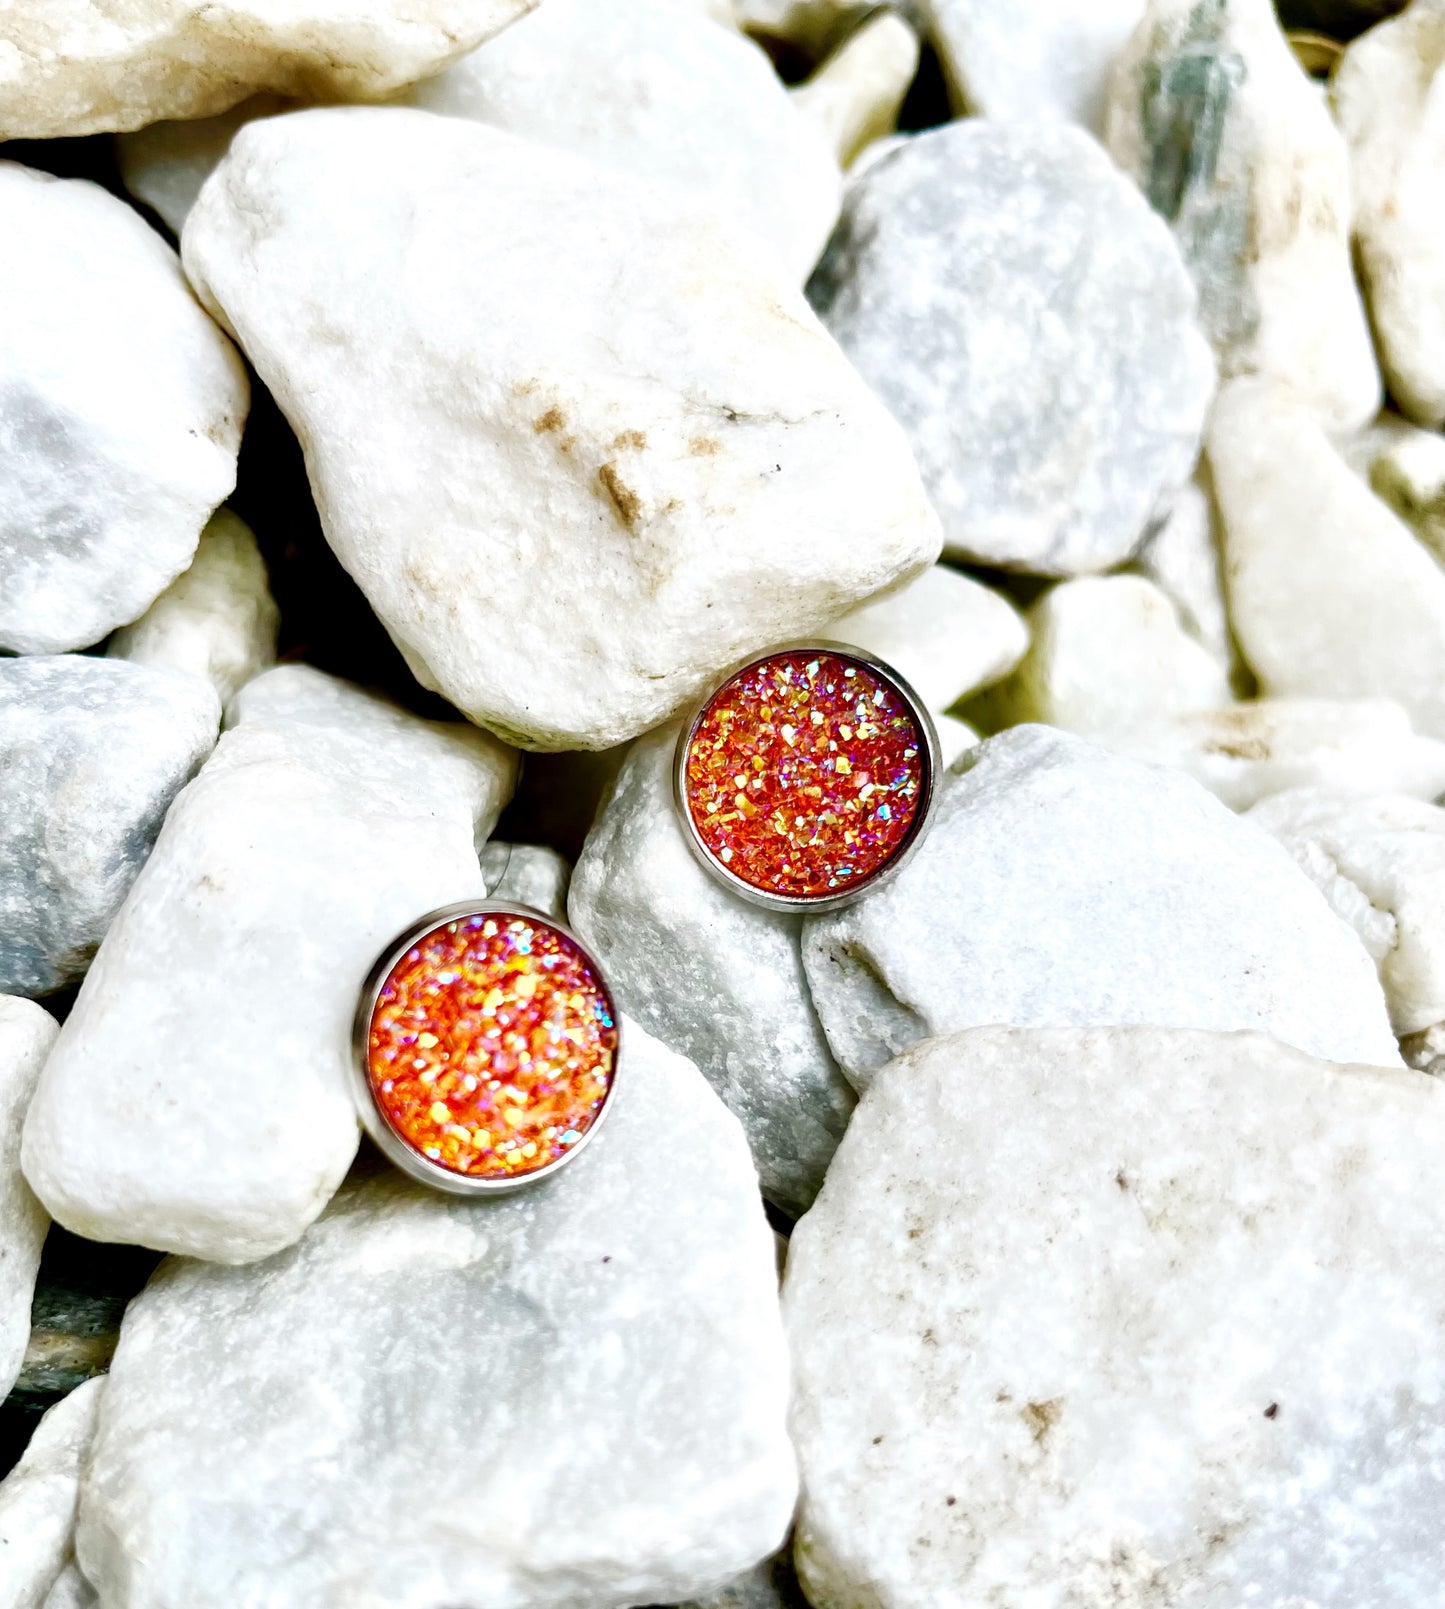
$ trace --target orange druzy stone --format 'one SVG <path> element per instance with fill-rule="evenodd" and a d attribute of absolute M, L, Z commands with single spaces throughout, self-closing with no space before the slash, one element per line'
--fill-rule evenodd
<path fill-rule="evenodd" d="M 509 1179 L 532 1174 L 566 1156 L 596 1122 L 611 1091 L 618 1037 L 611 997 L 589 958 L 570 936 L 530 914 L 493 912 L 462 916 L 442 923 L 415 941 L 388 972 L 373 1008 L 367 1040 L 367 1072 L 376 1105 L 394 1132 L 420 1155 L 453 1172 L 483 1179 Z"/>
<path fill-rule="evenodd" d="M 742 668 L 714 694 L 690 731 L 682 767 L 685 804 L 705 851 L 737 878 L 764 893 L 802 899 L 832 897 L 877 875 L 901 851 L 912 833 L 926 777 L 927 743 L 917 715 L 900 689 L 864 663 L 840 652 L 786 649 Z"/>

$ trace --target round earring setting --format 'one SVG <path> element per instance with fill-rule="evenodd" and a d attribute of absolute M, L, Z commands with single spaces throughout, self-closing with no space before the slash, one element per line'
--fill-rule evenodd
<path fill-rule="evenodd" d="M 598 1130 L 615 1088 L 619 1040 L 617 1012 L 598 963 L 569 929 L 528 908 L 482 900 L 433 911 L 403 933 L 380 955 L 363 989 L 354 1024 L 353 1066 L 361 1120 L 380 1149 L 399 1167 L 425 1184 L 460 1195 L 507 1192 L 551 1175 L 577 1155 Z"/>
<path fill-rule="evenodd" d="M 688 843 L 705 868 L 745 900 L 777 910 L 820 911 L 838 907 L 874 889 L 901 869 L 923 837 L 940 763 L 937 737 L 929 713 L 906 681 L 891 667 L 855 647 L 823 640 L 782 645 L 739 666 L 698 706 L 680 733 L 674 767 L 675 797 Z"/>

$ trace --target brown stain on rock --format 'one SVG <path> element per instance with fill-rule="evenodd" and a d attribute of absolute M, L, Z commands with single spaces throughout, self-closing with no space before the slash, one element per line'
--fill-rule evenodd
<path fill-rule="evenodd" d="M 646 448 L 648 444 L 648 439 L 644 431 L 637 430 L 629 430 L 619 433 L 613 440 L 612 444 L 613 451 L 620 451 L 633 450 L 640 451 Z"/>
<path fill-rule="evenodd" d="M 622 477 L 615 462 L 609 461 L 598 470 L 598 478 L 612 503 L 621 521 L 629 531 L 634 530 L 640 519 L 642 511 L 642 501 L 637 493 Z"/>
<path fill-rule="evenodd" d="M 689 451 L 692 456 L 712 456 L 718 454 L 722 450 L 720 441 L 715 437 L 703 434 L 692 436 L 689 442 Z"/>
<path fill-rule="evenodd" d="M 533 429 L 536 434 L 543 434 L 562 431 L 566 424 L 566 419 L 561 409 L 555 405 L 550 407 L 533 422 Z"/>
<path fill-rule="evenodd" d="M 1025 1404 L 1020 1413 L 1030 1431 L 1033 1441 L 1042 1448 L 1046 1445 L 1048 1437 L 1061 1419 L 1064 1405 L 1064 1398 L 1056 1398 L 1039 1402 L 1031 1401 Z"/>

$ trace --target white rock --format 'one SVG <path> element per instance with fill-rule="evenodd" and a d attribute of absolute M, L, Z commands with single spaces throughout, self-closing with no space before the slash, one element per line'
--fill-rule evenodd
<path fill-rule="evenodd" d="M 543 846 L 495 841 L 486 844 L 481 856 L 481 865 L 489 898 L 524 905 L 560 921 L 565 921 L 567 892 L 571 871 L 569 864 L 557 851 Z"/>
<path fill-rule="evenodd" d="M 853 1107 L 853 1093 L 834 1062 L 810 1000 L 799 949 L 801 918 L 752 906 L 715 882 L 695 860 L 673 809 L 672 761 L 679 729 L 670 724 L 635 744 L 589 835 L 572 877 L 568 909 L 573 926 L 600 959 L 621 1006 L 667 1044 L 693 1060 L 745 1127 L 766 1196 L 794 1215 L 810 1205 Z"/>
<path fill-rule="evenodd" d="M 210 681 L 224 706 L 246 682 L 274 663 L 280 614 L 270 592 L 266 568 L 249 527 L 228 509 L 219 510 L 204 530 L 193 562 L 137 622 L 113 634 L 106 654 L 136 663 L 185 671 Z"/>
<path fill-rule="evenodd" d="M 760 37 L 776 39 L 795 46 L 816 58 L 826 53 L 878 8 L 878 0 L 732 0 L 733 24 Z M 689 0 L 693 4 L 709 4 L 712 0 Z"/>
<path fill-rule="evenodd" d="M 934 722 L 939 741 L 943 767 L 950 767 L 958 757 L 972 748 L 979 742 L 979 734 L 971 725 L 959 719 L 943 715 L 934 715 Z"/>
<path fill-rule="evenodd" d="M 955 105 L 994 118 L 1032 122 L 1044 120 L 1076 122 L 1097 131 L 1102 125 L 1111 70 L 1145 9 L 1145 0 L 1092 0 L 1085 6 L 1073 0 L 922 0 L 921 9 L 943 65 Z"/>
<path fill-rule="evenodd" d="M 1217 523 L 1212 494 L 1203 483 L 1203 477 L 1199 476 L 1182 488 L 1169 514 L 1143 543 L 1134 561 L 1137 569 L 1171 598 L 1186 629 L 1223 664 L 1229 664 L 1233 651 L 1225 599 Z"/>
<path fill-rule="evenodd" d="M 1265 383 L 1245 380 L 1223 390 L 1210 427 L 1209 452 L 1224 535 L 1225 568 L 1232 623 L 1241 651 L 1268 695 L 1344 698 L 1386 696 L 1406 707 L 1419 731 L 1445 738 L 1445 572 L 1402 522 L 1353 474 L 1308 412 Z"/>
<path fill-rule="evenodd" d="M 1445 423 L 1445 232 L 1439 198 L 1445 187 L 1445 4 L 1440 0 L 1414 0 L 1404 14 L 1369 30 L 1347 49 L 1330 82 L 1336 118 L 1350 149 L 1355 200 L 1354 226 L 1359 261 L 1381 360 L 1390 392 L 1404 412 L 1421 424 L 1438 427 Z"/>
<path fill-rule="evenodd" d="M 899 112 L 919 65 L 920 49 L 918 37 L 898 13 L 884 9 L 866 22 L 806 82 L 793 91 L 793 103 L 825 133 L 841 166 L 848 167 L 867 145 L 894 132 Z"/>
<path fill-rule="evenodd" d="M 1345 147 L 1314 84 L 1298 65 L 1277 23 L 1271 0 L 1151 0 L 1143 22 L 1120 59 L 1112 84 L 1107 123 L 1109 148 L 1124 171 L 1135 178 L 1156 210 L 1171 224 L 1199 288 L 1201 320 L 1218 354 L 1223 377 L 1259 373 L 1288 384 L 1327 427 L 1344 430 L 1364 424 L 1379 408 L 1380 386 L 1367 324 L 1350 265 L 1350 177 Z"/>
<path fill-rule="evenodd" d="M 215 746 L 222 711 L 214 689 L 187 674 L 78 655 L 39 655 L 0 660 L 0 893 L 0 993 L 45 994 L 80 978 L 151 850 L 168 807 Z"/>
<path fill-rule="evenodd" d="M 1029 645 L 1028 630 L 1016 609 L 1002 595 L 945 565 L 935 565 L 897 591 L 852 610 L 827 629 L 827 637 L 868 650 L 900 671 L 931 711 L 942 712 L 961 697 L 1000 679 L 1016 666 Z"/>
<path fill-rule="evenodd" d="M 43 1609 L 99 1609 L 99 1600 L 93 1588 L 72 1558 L 63 1568 L 49 1594 L 43 1601 Z"/>
<path fill-rule="evenodd" d="M 778 1547 L 790 1520 L 797 1484 L 785 1423 L 789 1369 L 779 1313 L 772 1241 L 741 1132 L 692 1067 L 628 1022 L 614 1111 L 583 1157 L 544 1187 L 481 1203 L 440 1196 L 389 1172 L 350 1186 L 296 1247 L 261 1265 L 239 1270 L 172 1261 L 130 1306 L 112 1370 L 103 1421 L 82 1495 L 76 1553 L 108 1609 L 165 1603 L 200 1609 L 358 1602 L 385 1609 L 444 1603 L 454 1609 L 546 1609 L 671 1601 L 714 1589 Z"/>
<path fill-rule="evenodd" d="M 205 117 L 225 110 L 259 89 L 312 98 L 374 99 L 436 70 L 529 10 L 536 0 L 350 0 L 342 7 L 325 0 L 290 0 L 282 7 L 265 0 L 220 0 L 198 7 L 190 0 L 120 0 L 100 6 L 85 0 L 11 0 L 0 45 L 0 138 L 42 138 L 138 128 L 161 119 Z"/>
<path fill-rule="evenodd" d="M 1367 474 L 1372 488 L 1403 520 L 1440 563 L 1445 563 L 1445 438 L 1433 432 L 1413 429 L 1400 433 L 1373 458 Z"/>
<path fill-rule="evenodd" d="M 1059 1605 L 1257 1604 L 1263 1609 L 1352 1604 L 1416 1609 L 1437 1591 L 1442 1567 L 1440 1402 L 1445 1395 L 1445 1086 L 1403 1069 L 1328 1066 L 1262 1037 L 1151 1030 L 1015 1032 L 994 1027 L 920 1045 L 882 1072 L 852 1122 L 819 1202 L 791 1238 L 784 1304 L 796 1370 L 792 1423 L 804 1482 L 796 1560 L 815 1609 L 933 1609 L 942 1604 Z"/>
<path fill-rule="evenodd" d="M 814 1002 L 839 1064 L 860 1089 L 877 1067 L 918 1039 L 987 1024 L 1087 1027 L 1132 1024 L 1263 1031 L 1332 1060 L 1397 1060 L 1385 1004 L 1370 958 L 1280 847 L 1182 775 L 1133 763 L 1070 735 L 1029 725 L 986 741 L 943 780 L 930 833 L 895 880 L 851 907 L 807 921 L 802 951 Z"/>
<path fill-rule="evenodd" d="M 1213 386 L 1213 363 L 1194 322 L 1195 293 L 1168 231 L 1087 134 L 1073 127 L 999 123 L 974 117 L 913 137 L 870 164 L 848 187 L 842 221 L 808 289 L 825 322 L 908 433 L 953 555 L 1052 575 L 1106 569 L 1128 557 L 1192 471 Z"/>
<path fill-rule="evenodd" d="M 0 435 L 7 469 L 0 483 L 0 647 L 28 654 L 86 646 L 143 612 L 191 560 L 201 528 L 235 483 L 236 457 L 249 397 L 244 368 L 236 351 L 191 297 L 175 253 L 127 206 L 88 181 L 59 180 L 14 163 L 0 161 L 0 278 L 8 305 L 25 312 L 0 324 Z"/>
<path fill-rule="evenodd" d="M 31 1303 L 48 1217 L 29 1189 L 20 1169 L 21 1133 L 26 1110 L 57 1031 L 55 1022 L 42 1008 L 25 999 L 0 994 L 0 1401 L 18 1377 L 30 1331 Z"/>
<path fill-rule="evenodd" d="M 997 726 L 1035 720 L 1080 733 L 1120 732 L 1231 702 L 1231 691 L 1225 666 L 1184 629 L 1173 603 L 1162 590 L 1140 575 L 1117 575 L 1065 581 L 1045 592 L 1026 613 L 1031 647 L 1017 670 L 988 697 Z"/>
<path fill-rule="evenodd" d="M 1101 737 L 1109 746 L 1143 760 L 1183 769 L 1234 809 L 1243 811 L 1263 798 L 1295 787 L 1322 786 L 1339 794 L 1405 793 L 1426 800 L 1445 794 L 1445 743 L 1415 734 L 1404 708 L 1390 700 L 1263 699 L 1184 717 L 1161 726 Z"/>
<path fill-rule="evenodd" d="M 842 179 L 827 136 L 795 108 L 763 51 L 751 41 L 667 0 L 545 0 L 530 16 L 438 77 L 412 87 L 404 98 L 415 107 L 495 125 L 532 140 L 580 154 L 602 165 L 678 188 L 720 212 L 730 231 L 740 223 L 776 246 L 789 279 L 801 283 L 816 262 L 837 217 Z"/>
<path fill-rule="evenodd" d="M 99 1376 L 79 1386 L 47 1412 L 40 1421 L 20 1462 L 0 1485 L 0 1609 L 40 1609 L 51 1602 L 51 1592 L 65 1568 L 72 1549 L 80 1467 L 91 1445 L 104 1378 Z"/>
<path fill-rule="evenodd" d="M 185 227 L 184 260 L 206 299 L 220 305 L 303 440 L 325 532 L 419 675 L 481 724 L 538 748 L 604 748 L 659 723 L 750 651 L 817 630 L 859 600 L 918 571 L 938 555 L 939 531 L 902 434 L 773 267 L 771 253 L 654 187 L 474 124 L 409 110 L 342 108 L 264 120 L 242 129 Z"/>
<path fill-rule="evenodd" d="M 485 892 L 476 853 L 513 784 L 516 757 L 470 726 L 420 721 L 383 701 L 301 666 L 266 672 L 237 695 L 234 727 L 173 806 L 153 852 L 104 941 L 53 1052 L 26 1122 L 25 1175 L 53 1215 L 77 1233 L 234 1262 L 262 1257 L 294 1242 L 330 1198 L 356 1151 L 358 1132 L 348 1077 L 351 1021 L 362 980 L 382 947 L 425 912 Z"/>
<path fill-rule="evenodd" d="M 1250 819 L 1277 836 L 1343 919 L 1349 922 L 1376 961 L 1397 1036 L 1418 1034 L 1445 1020 L 1445 812 L 1432 804 L 1404 796 L 1351 798 L 1315 789 L 1281 793 L 1252 809 Z"/>

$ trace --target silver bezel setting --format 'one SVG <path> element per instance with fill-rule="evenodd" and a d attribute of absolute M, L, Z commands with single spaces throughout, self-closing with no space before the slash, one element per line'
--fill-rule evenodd
<path fill-rule="evenodd" d="M 374 963 L 361 990 L 353 1022 L 350 1064 L 355 1104 L 364 1129 L 387 1159 L 416 1181 L 449 1194 L 472 1197 L 509 1194 L 548 1180 L 584 1151 L 603 1124 L 612 1106 L 622 1062 L 623 1030 L 615 999 L 599 961 L 586 944 L 565 924 L 536 909 L 514 902 L 480 899 L 442 907 L 418 919 L 386 947 Z M 591 968 L 611 1010 L 617 1042 L 608 1092 L 591 1126 L 572 1149 L 541 1168 L 524 1175 L 498 1179 L 459 1174 L 422 1155 L 394 1129 L 375 1098 L 368 1067 L 370 1023 L 383 986 L 395 965 L 418 940 L 439 926 L 478 915 L 520 917 L 560 933 L 574 945 Z"/>
<path fill-rule="evenodd" d="M 678 737 L 673 764 L 673 791 L 675 810 L 692 853 L 708 873 L 743 900 L 763 908 L 795 914 L 821 913 L 841 908 L 874 891 L 896 877 L 917 850 L 929 828 L 942 761 L 937 731 L 928 710 L 907 680 L 890 664 L 854 645 L 826 639 L 802 639 L 782 643 L 745 658 L 713 683 L 708 692 L 689 710 Z M 922 774 L 917 807 L 907 836 L 887 862 L 872 874 L 833 894 L 815 897 L 782 895 L 758 889 L 728 869 L 710 851 L 700 835 L 687 802 L 686 767 L 690 744 L 704 713 L 719 691 L 743 671 L 783 653 L 825 653 L 852 661 L 895 689 L 903 700 L 923 737 Z"/>

